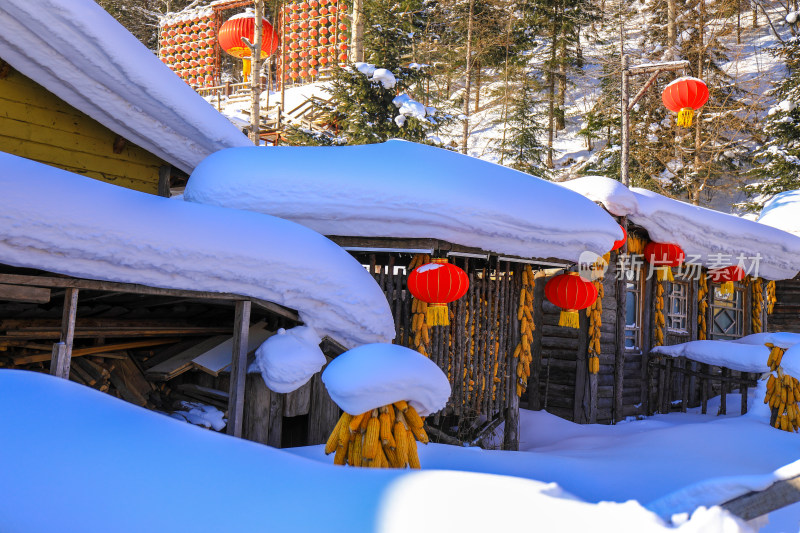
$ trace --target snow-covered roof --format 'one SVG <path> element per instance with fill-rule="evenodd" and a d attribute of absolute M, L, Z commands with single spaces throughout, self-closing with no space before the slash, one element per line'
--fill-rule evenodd
<path fill-rule="evenodd" d="M 0 58 L 62 99 L 118 134 L 188 173 L 207 155 L 223 148 L 252 145 L 248 139 L 93 0 L 38 0 L 3 0 L 0 4 Z"/>
<path fill-rule="evenodd" d="M 298 310 L 302 320 L 322 335 L 329 334 L 349 346 L 391 340 L 395 335 L 392 315 L 385 296 L 368 272 L 350 255 L 330 240 L 298 224 L 261 214 L 171 200 L 115 186 L 12 155 L 0 152 L 0 263 L 33 268 L 90 279 L 143 284 L 154 287 L 231 293 L 264 299 Z"/>
<path fill-rule="evenodd" d="M 618 181 L 601 176 L 588 176 L 560 183 L 563 187 L 573 190 L 602 205 L 611 213 L 618 216 L 627 216 L 631 221 L 647 230 L 651 239 L 655 241 L 678 244 L 694 262 L 711 267 L 726 266 L 720 260 L 720 254 L 737 262 L 740 256 L 744 256 L 746 267 L 755 266 L 749 273 L 768 279 L 790 279 L 800 270 L 800 237 L 747 219 L 690 204 L 663 196 L 649 190 L 637 188 L 627 188 Z"/>
<path fill-rule="evenodd" d="M 618 224 L 594 203 L 555 184 L 499 165 L 439 148 L 393 139 L 382 144 L 332 147 L 255 147 L 224 150 L 211 155 L 198 166 L 190 177 L 184 198 L 189 201 L 256 211 L 295 221 L 324 234 L 369 237 L 432 238 L 493 252 L 531 258 L 558 258 L 575 262 L 585 250 L 604 254 L 622 234 Z"/>
<path fill-rule="evenodd" d="M 780 193 L 769 200 L 764 206 L 757 220 L 757 222 L 783 230 L 794 234 L 800 236 L 800 190 L 792 190 Z"/>

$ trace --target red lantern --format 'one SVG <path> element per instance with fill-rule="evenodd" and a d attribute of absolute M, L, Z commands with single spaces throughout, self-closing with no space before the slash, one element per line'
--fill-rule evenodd
<path fill-rule="evenodd" d="M 707 101 L 709 96 L 709 92 L 706 85 L 703 81 L 696 78 L 688 77 L 684 77 L 676 80 L 667 85 L 662 92 L 662 101 L 667 108 L 672 111 L 678 113 L 677 126 L 690 127 L 692 123 L 692 118 L 695 111 L 704 105 Z"/>
<path fill-rule="evenodd" d="M 219 36 L 219 45 L 229 54 L 238 58 L 251 57 L 251 50 L 242 42 L 242 37 L 247 38 L 250 42 L 254 42 L 255 16 L 250 15 L 236 15 L 222 25 Z M 272 26 L 266 19 L 262 19 L 262 41 L 261 52 L 262 58 L 273 54 L 277 49 L 281 38 L 274 30 Z"/>
<path fill-rule="evenodd" d="M 460 298 L 465 294 L 469 286 L 469 279 L 466 273 L 458 267 L 447 262 L 447 259 L 433 259 L 431 263 L 424 264 L 411 272 L 408 278 L 408 289 L 415 298 L 428 303 L 427 312 L 427 325 L 449 325 L 449 315 L 447 304 Z"/>
<path fill-rule="evenodd" d="M 726 297 L 733 293 L 734 289 L 734 282 L 740 281 L 745 278 L 745 273 L 744 269 L 736 265 L 731 265 L 731 266 L 708 270 L 708 278 L 715 283 L 720 283 L 719 291 L 722 296 Z"/>
<path fill-rule="evenodd" d="M 545 286 L 545 297 L 552 303 L 562 309 L 559 321 L 559 326 L 579 328 L 579 316 L 578 311 L 589 307 L 596 301 L 598 294 L 594 284 L 581 278 L 576 272 L 558 275 L 549 280 Z"/>
<path fill-rule="evenodd" d="M 620 249 L 625 243 L 627 239 L 627 233 L 624 227 L 620 225 L 620 229 L 621 229 L 623 233 L 623 237 L 619 240 L 615 241 L 611 251 L 614 251 Z"/>
<path fill-rule="evenodd" d="M 348 57 L 347 54 L 343 53 L 338 56 L 340 62 L 344 63 L 346 62 Z"/>
<path fill-rule="evenodd" d="M 685 261 L 685 254 L 681 247 L 675 244 L 653 242 L 649 242 L 645 247 L 644 252 L 645 259 L 656 269 L 658 282 L 666 279 L 670 281 L 674 281 L 671 270 L 671 268 L 680 266 Z"/>
<path fill-rule="evenodd" d="M 308 76 L 308 72 L 304 70 L 301 70 L 300 73 L 299 73 L 302 78 L 307 78 Z"/>

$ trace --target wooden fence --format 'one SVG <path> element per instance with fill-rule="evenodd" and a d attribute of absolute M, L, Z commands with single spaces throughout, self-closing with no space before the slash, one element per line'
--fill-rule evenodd
<path fill-rule="evenodd" d="M 741 393 L 740 414 L 747 413 L 747 389 L 756 386 L 760 374 L 735 371 L 728 368 L 715 366 L 691 360 L 684 357 L 675 358 L 651 353 L 649 362 L 647 384 L 648 388 L 646 412 L 650 417 L 657 412 L 664 414 L 674 411 L 686 412 L 688 408 L 700 407 L 703 414 L 707 413 L 709 399 L 720 395 L 719 415 L 727 414 L 727 394 L 737 391 Z"/>

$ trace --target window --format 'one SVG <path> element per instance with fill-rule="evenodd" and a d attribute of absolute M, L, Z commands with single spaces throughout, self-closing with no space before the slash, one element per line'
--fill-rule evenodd
<path fill-rule="evenodd" d="M 720 293 L 719 286 L 715 285 L 711 302 L 711 339 L 726 340 L 735 339 L 743 336 L 744 320 L 744 298 L 743 291 L 737 288 L 729 295 L 725 296 Z"/>
<path fill-rule="evenodd" d="M 667 283 L 665 303 L 665 318 L 666 326 L 669 331 L 680 333 L 688 333 L 688 284 L 685 282 L 676 281 Z"/>
<path fill-rule="evenodd" d="M 642 280 L 638 269 L 629 269 L 625 271 L 626 287 L 626 312 L 625 335 L 625 350 L 641 350 L 642 329 L 641 331 L 642 313 Z"/>

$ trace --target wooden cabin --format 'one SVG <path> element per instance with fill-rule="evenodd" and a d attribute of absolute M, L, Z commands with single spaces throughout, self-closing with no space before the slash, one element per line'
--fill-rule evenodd
<path fill-rule="evenodd" d="M 161 158 L 134 144 L 61 99 L 40 84 L 21 73 L 0 58 L 0 150 L 96 179 L 147 193 L 169 196 L 169 183 L 176 183 L 182 173 Z"/>

